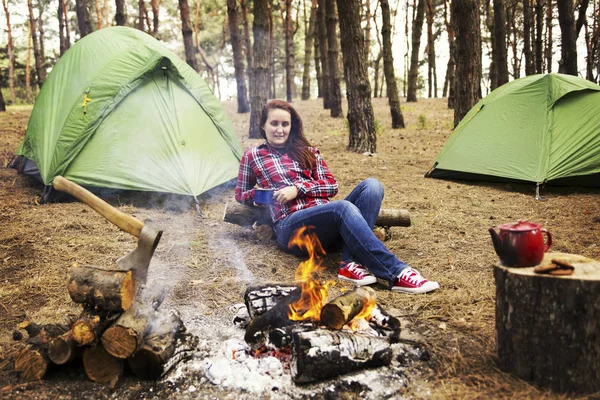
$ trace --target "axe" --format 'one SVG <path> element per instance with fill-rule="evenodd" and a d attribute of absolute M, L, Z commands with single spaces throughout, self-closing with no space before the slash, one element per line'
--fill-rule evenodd
<path fill-rule="evenodd" d="M 146 282 L 149 263 L 157 246 L 162 234 L 162 230 L 157 230 L 151 226 L 145 224 L 139 220 L 118 210 L 84 188 L 73 182 L 72 182 L 61 176 L 56 176 L 53 182 L 53 186 L 55 190 L 67 193 L 77 198 L 89 206 L 109 221 L 124 231 L 138 238 L 138 246 L 134 250 L 117 260 L 118 267 L 123 270 L 131 270 L 135 279 L 142 284 Z"/>

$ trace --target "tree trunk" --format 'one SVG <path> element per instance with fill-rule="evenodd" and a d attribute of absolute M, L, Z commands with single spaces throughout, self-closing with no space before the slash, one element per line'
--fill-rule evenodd
<path fill-rule="evenodd" d="M 182 30 L 184 49 L 185 49 L 186 61 L 195 71 L 198 71 L 198 67 L 195 55 L 192 32 L 192 29 L 190 24 L 189 9 L 188 0 L 179 0 L 179 7 L 182 26 Z"/>
<path fill-rule="evenodd" d="M 143 32 L 145 31 L 144 22 L 144 0 L 138 0 L 138 24 L 137 29 Z M 185 37 L 184 35 L 184 39 L 185 41 Z"/>
<path fill-rule="evenodd" d="M 531 34 L 532 28 L 531 24 L 532 18 L 531 6 L 530 4 L 531 0 L 523 0 L 523 51 L 525 59 L 525 75 L 528 76 L 534 74 L 534 67 L 531 46 Z"/>
<path fill-rule="evenodd" d="M 41 56 L 39 49 L 38 41 L 37 36 L 37 22 L 34 16 L 33 11 L 32 0 L 27 0 L 27 2 L 29 13 L 29 19 L 31 38 L 32 39 L 35 62 L 37 78 L 38 87 L 40 90 L 45 80 L 46 74 Z"/>
<path fill-rule="evenodd" d="M 127 16 L 126 9 L 125 0 L 116 0 L 116 8 L 115 21 L 117 26 L 125 26 L 126 24 Z"/>
<path fill-rule="evenodd" d="M 498 363 L 502 370 L 555 391 L 581 394 L 600 391 L 600 364 L 597 359 L 600 349 L 600 318 L 600 262 L 579 256 L 562 253 L 546 253 L 541 265 L 550 263 L 553 258 L 567 259 L 574 268 L 572 275 L 564 276 L 543 275 L 533 272 L 534 268 L 509 268 L 497 265 L 493 268 L 496 287 L 496 336 Z"/>
<path fill-rule="evenodd" d="M 340 20 L 340 27 L 344 72 L 346 80 L 346 93 L 348 101 L 349 143 L 348 149 L 361 153 L 367 152 L 376 153 L 376 141 L 374 115 L 371 100 L 371 89 L 367 71 L 367 67 L 364 61 L 364 40 L 360 23 L 360 0 L 338 0 L 338 5 Z"/>
<path fill-rule="evenodd" d="M 248 9 L 246 0 L 240 0 L 240 5 L 242 13 L 242 21 L 244 29 L 244 36 L 245 50 L 247 65 L 247 74 L 248 82 L 250 82 L 251 76 L 253 69 L 253 60 L 251 42 L 249 30 L 248 13 Z"/>
<path fill-rule="evenodd" d="M 508 73 L 507 53 L 506 42 L 506 9 L 504 0 L 494 0 L 493 4 L 494 16 L 494 25 L 495 47 L 493 51 L 493 56 L 497 74 L 496 75 L 496 87 L 502 86 L 503 84 L 507 83 L 509 78 Z"/>
<path fill-rule="evenodd" d="M 535 10 L 536 22 L 535 49 L 535 59 L 536 63 L 535 68 L 535 73 L 539 74 L 543 73 L 543 7 L 542 0 L 536 0 Z"/>
<path fill-rule="evenodd" d="M 330 81 L 330 107 L 330 116 L 336 118 L 343 117 L 340 80 L 339 57 L 339 48 L 337 36 L 338 17 L 336 7 L 335 0 L 326 0 L 327 41 L 328 45 L 328 61 Z M 359 35 L 362 39 L 362 30 Z M 364 58 L 364 53 L 359 56 Z M 370 96 L 370 86 L 369 88 L 369 98 Z"/>
<path fill-rule="evenodd" d="M 396 79 L 394 71 L 393 58 L 391 40 L 391 28 L 389 4 L 388 0 L 381 0 L 380 2 L 382 15 L 382 31 L 383 53 L 384 69 L 391 115 L 392 117 L 392 129 L 405 128 L 403 116 L 401 111 Z"/>
<path fill-rule="evenodd" d="M 552 48 L 553 40 L 553 30 L 552 26 L 553 16 L 553 9 L 550 3 L 546 10 L 546 29 L 547 29 L 545 54 L 546 64 L 546 69 L 548 73 L 552 73 L 552 64 L 553 52 Z M 550 2 L 552 0 L 546 0 Z"/>
<path fill-rule="evenodd" d="M 32 28 L 30 20 L 28 20 L 28 29 L 29 27 L 28 33 L 29 33 L 27 42 L 26 63 L 25 81 L 26 99 L 27 104 L 30 104 L 32 99 L 31 100 L 32 95 L 31 90 L 31 58 L 32 36 Z"/>
<path fill-rule="evenodd" d="M 236 3 L 236 0 L 227 0 L 227 10 L 229 21 L 229 30 L 232 47 L 236 82 L 237 86 L 237 95 L 238 113 L 246 113 L 250 111 L 249 104 L 247 98 L 247 90 L 245 78 L 245 70 L 243 58 L 242 38 L 240 32 L 238 24 L 238 15 Z"/>
<path fill-rule="evenodd" d="M 124 361 L 113 356 L 108 353 L 100 343 L 95 346 L 85 348 L 83 355 L 83 363 L 86 374 L 91 380 L 96 382 L 105 383 L 118 379 L 123 371 Z"/>
<path fill-rule="evenodd" d="M 38 2 L 38 18 L 37 22 L 39 37 L 39 50 L 40 64 L 42 68 L 44 76 L 44 82 L 47 76 L 46 69 L 45 45 L 45 33 L 42 15 L 44 15 L 44 10 L 42 2 Z"/>
<path fill-rule="evenodd" d="M 365 43 L 364 47 L 365 53 L 365 65 L 369 66 L 370 62 L 370 55 L 371 33 L 371 18 L 372 18 L 370 6 L 370 1 L 365 1 L 364 5 L 365 11 L 364 19 L 365 21 L 364 35 L 363 33 Z"/>
<path fill-rule="evenodd" d="M 305 52 L 303 76 L 303 81 L 301 97 L 302 100 L 308 100 L 310 97 L 310 72 L 312 53 L 314 47 L 313 44 L 313 40 L 315 35 L 316 15 L 317 0 L 312 0 L 312 3 L 307 28 L 306 17 L 306 6 L 304 2 L 305 33 Z"/>
<path fill-rule="evenodd" d="M 60 57 L 64 54 L 67 49 L 65 41 L 65 35 L 64 31 L 65 27 L 65 22 L 69 22 L 65 21 L 64 4 L 64 0 L 58 0 L 58 5 L 57 14 L 59 22 L 59 47 Z"/>
<path fill-rule="evenodd" d="M 91 266 L 75 266 L 70 268 L 70 277 L 68 287 L 69 294 L 74 302 L 85 304 L 94 309 L 104 311 L 123 311 L 128 309 L 132 303 L 135 296 L 136 284 L 131 271 L 107 270 Z"/>
<path fill-rule="evenodd" d="M 93 31 L 86 0 L 75 0 L 76 7 L 76 11 L 80 36 L 82 38 L 89 34 Z"/>
<path fill-rule="evenodd" d="M 318 32 L 318 22 L 317 11 L 315 7 L 315 17 L 313 29 L 313 50 L 314 56 L 315 68 L 317 83 L 317 98 L 323 98 L 323 78 L 321 68 L 322 63 L 320 53 L 320 46 Z M 317 3 L 317 1 L 314 2 Z"/>
<path fill-rule="evenodd" d="M 404 97 L 407 97 L 408 93 L 407 84 L 408 80 L 409 62 L 410 42 L 409 37 L 409 0 L 406 0 L 405 9 L 406 7 L 405 24 L 405 42 L 404 65 L 404 70 L 403 89 Z M 414 11 L 415 0 L 413 0 L 413 15 Z"/>
<path fill-rule="evenodd" d="M 432 0 L 426 0 L 427 33 L 427 47 L 428 69 L 428 98 L 437 97 L 437 85 L 435 73 L 435 63 L 436 59 L 435 52 L 435 42 L 433 33 L 434 15 L 434 10 Z"/>
<path fill-rule="evenodd" d="M 293 334 L 291 372 L 294 383 L 307 383 L 331 378 L 358 369 L 381 366 L 390 364 L 392 357 L 392 352 L 388 338 L 383 338 L 359 335 L 348 332 L 335 332 L 324 330 L 313 330 L 315 331 L 299 332 Z"/>
<path fill-rule="evenodd" d="M 14 69 L 15 63 L 13 43 L 12 36 L 12 30 L 10 20 L 10 14 L 8 9 L 7 0 L 2 0 L 4 10 L 6 19 L 7 39 L 8 65 L 8 77 L 9 87 L 11 99 L 11 102 L 14 106 L 16 103 L 15 84 L 14 75 Z M 4 100 L 2 97 L 2 102 L 4 105 Z"/>
<path fill-rule="evenodd" d="M 318 0 L 317 17 L 318 22 L 317 26 L 319 41 L 319 46 L 322 75 L 322 86 L 323 108 L 326 109 L 331 109 L 331 93 L 330 86 L 331 88 L 330 75 L 328 61 L 328 43 L 327 39 L 326 6 L 326 0 Z"/>
<path fill-rule="evenodd" d="M 379 77 L 381 60 L 383 59 L 383 53 L 384 52 L 380 51 L 377 57 L 374 61 L 373 65 L 374 71 L 374 90 L 373 97 L 378 97 L 379 89 Z"/>
<path fill-rule="evenodd" d="M 324 305 L 321 311 L 320 318 L 321 323 L 328 328 L 333 329 L 340 330 L 347 324 L 369 307 L 374 305 L 376 301 L 376 295 L 374 290 L 368 287 L 359 287 L 351 291 L 346 292 Z M 382 3 L 387 0 L 381 0 Z M 368 315 L 362 316 L 367 317 Z"/>
<path fill-rule="evenodd" d="M 559 72 L 572 75 L 577 76 L 578 72 L 577 63 L 577 55 L 576 40 L 577 38 L 573 4 L 573 0 L 557 0 L 558 18 L 561 31 L 561 59 L 559 62 Z"/>
<path fill-rule="evenodd" d="M 495 63 L 497 56 L 496 54 L 497 50 L 494 24 L 494 14 L 490 8 L 490 0 L 485 0 L 484 8 L 485 18 L 485 24 L 490 34 L 491 58 L 489 68 L 489 76 L 488 74 L 490 91 L 492 91 L 498 87 L 497 70 Z"/>
<path fill-rule="evenodd" d="M 267 101 L 267 94 L 269 90 L 270 83 L 269 78 L 269 60 L 268 56 L 269 42 L 269 9 L 268 0 L 254 0 L 254 11 L 253 34 L 254 38 L 253 53 L 253 60 L 254 66 L 250 83 L 250 99 L 251 111 L 249 127 L 249 138 L 262 138 L 261 133 L 260 120 L 263 109 Z"/>
<path fill-rule="evenodd" d="M 463 117 L 476 103 L 479 99 L 480 88 L 481 54 L 481 40 L 479 24 L 480 19 L 479 4 L 479 0 L 463 0 L 458 2 L 452 2 L 451 5 L 453 16 L 455 23 L 457 68 L 456 69 L 456 96 L 454 104 L 454 126 L 456 127 Z"/>
<path fill-rule="evenodd" d="M 285 0 L 285 48 L 286 70 L 286 100 L 291 103 L 295 93 L 294 85 L 295 87 L 295 61 L 294 38 L 294 28 L 293 19 L 291 14 L 292 0 Z"/>
<path fill-rule="evenodd" d="M 151 6 L 153 14 L 152 29 L 152 34 L 154 37 L 158 37 L 159 23 L 159 4 L 160 0 L 151 0 Z"/>
<path fill-rule="evenodd" d="M 0 89 L 0 112 L 5 112 L 6 110 L 6 106 L 4 98 L 2 93 Z"/>
<path fill-rule="evenodd" d="M 412 33 L 412 48 L 410 64 L 410 69 L 408 75 L 408 85 L 407 102 L 417 102 L 417 90 L 419 71 L 419 57 L 422 28 L 424 17 L 424 0 L 418 0 L 418 3 L 416 11 L 416 17 L 413 22 Z"/>
<path fill-rule="evenodd" d="M 103 24 L 102 21 L 102 14 L 100 2 L 102 0 L 94 0 L 95 11 L 96 15 L 96 30 L 102 29 Z"/>
<path fill-rule="evenodd" d="M 512 50 L 512 74 L 514 79 L 520 78 L 521 63 L 518 52 L 518 47 L 520 32 L 516 25 L 516 3 L 512 3 L 507 9 L 507 22 L 509 42 Z"/>
<path fill-rule="evenodd" d="M 69 17 L 68 19 L 69 4 L 68 0 L 58 0 L 62 3 L 63 13 L 64 22 L 65 44 L 65 51 L 69 49 L 71 47 L 70 38 Z"/>

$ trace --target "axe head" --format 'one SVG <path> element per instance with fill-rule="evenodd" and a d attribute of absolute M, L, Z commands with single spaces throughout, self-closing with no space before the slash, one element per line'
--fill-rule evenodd
<path fill-rule="evenodd" d="M 131 270 L 133 273 L 133 278 L 137 281 L 143 284 L 146 282 L 149 264 L 162 235 L 162 230 L 157 230 L 150 226 L 144 225 L 138 238 L 138 246 L 134 250 L 117 260 L 118 267 L 123 270 Z"/>

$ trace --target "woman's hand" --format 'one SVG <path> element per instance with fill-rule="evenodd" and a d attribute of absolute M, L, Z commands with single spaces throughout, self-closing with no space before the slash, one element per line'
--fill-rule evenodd
<path fill-rule="evenodd" d="M 275 201 L 284 204 L 294 199 L 298 196 L 298 188 L 295 186 L 288 186 L 274 192 L 273 196 Z"/>

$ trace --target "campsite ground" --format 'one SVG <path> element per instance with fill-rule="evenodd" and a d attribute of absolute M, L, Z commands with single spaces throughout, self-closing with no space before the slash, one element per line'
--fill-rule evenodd
<path fill-rule="evenodd" d="M 569 187 L 542 189 L 543 202 L 534 198 L 534 185 L 445 181 L 422 178 L 451 131 L 452 112 L 446 108 L 444 99 L 421 99 L 418 103 L 402 104 L 407 129 L 391 130 L 386 98 L 373 100 L 379 128 L 377 155 L 372 157 L 347 152 L 346 119 L 331 119 L 318 100 L 297 102 L 310 141 L 319 147 L 339 182 L 341 199 L 361 180 L 373 175 L 387 188 L 383 208 L 409 209 L 413 226 L 392 228 L 393 238 L 386 243 L 394 253 L 440 283 L 442 289 L 427 295 L 410 296 L 388 292 L 382 283 L 376 286 L 378 300 L 388 311 L 402 318 L 405 328 L 426 346 L 432 358 L 414 363 L 404 371 L 408 384 L 401 396 L 411 398 L 561 398 L 499 371 L 495 364 L 495 289 L 491 267 L 497 260 L 487 231 L 490 226 L 522 219 L 538 222 L 553 232 L 553 250 L 600 258 L 600 190 Z M 168 382 L 146 383 L 127 376 L 114 389 L 89 381 L 79 369 L 56 371 L 40 382 L 24 383 L 12 372 L 12 361 L 20 343 L 12 341 L 12 331 L 24 318 L 39 322 L 64 322 L 68 314 L 78 314 L 78 309 L 66 292 L 67 268 L 74 260 L 82 264 L 107 265 L 136 245 L 134 239 L 115 228 L 82 203 L 70 202 L 38 205 L 41 186 L 5 167 L 25 134 L 30 108 L 11 108 L 0 116 L 0 258 L 0 377 L 2 396 L 9 398 L 165 398 L 169 397 L 238 398 L 240 393 L 210 384 L 196 376 L 177 383 L 178 389 Z M 273 242 L 259 242 L 250 230 L 220 221 L 225 202 L 233 200 L 233 188 L 227 187 L 201 195 L 202 219 L 189 200 L 171 196 L 151 197 L 129 194 L 112 195 L 106 199 L 124 212 L 163 228 L 165 233 L 154 258 L 149 280 L 169 290 L 168 304 L 200 325 L 201 340 L 210 339 L 211 325 L 231 322 L 230 305 L 241 302 L 244 288 L 251 283 L 291 281 L 299 259 L 279 251 Z M 235 102 L 224 103 L 244 148 L 259 142 L 247 138 L 248 115 L 237 115 Z M 328 254 L 326 277 L 333 279 L 338 254 Z M 361 395 L 342 389 L 338 396 L 357 399 Z M 298 392 L 296 397 L 309 397 L 311 386 Z M 316 398 L 326 398 L 321 386 L 315 386 Z M 189 390 L 192 381 L 197 391 Z"/>

